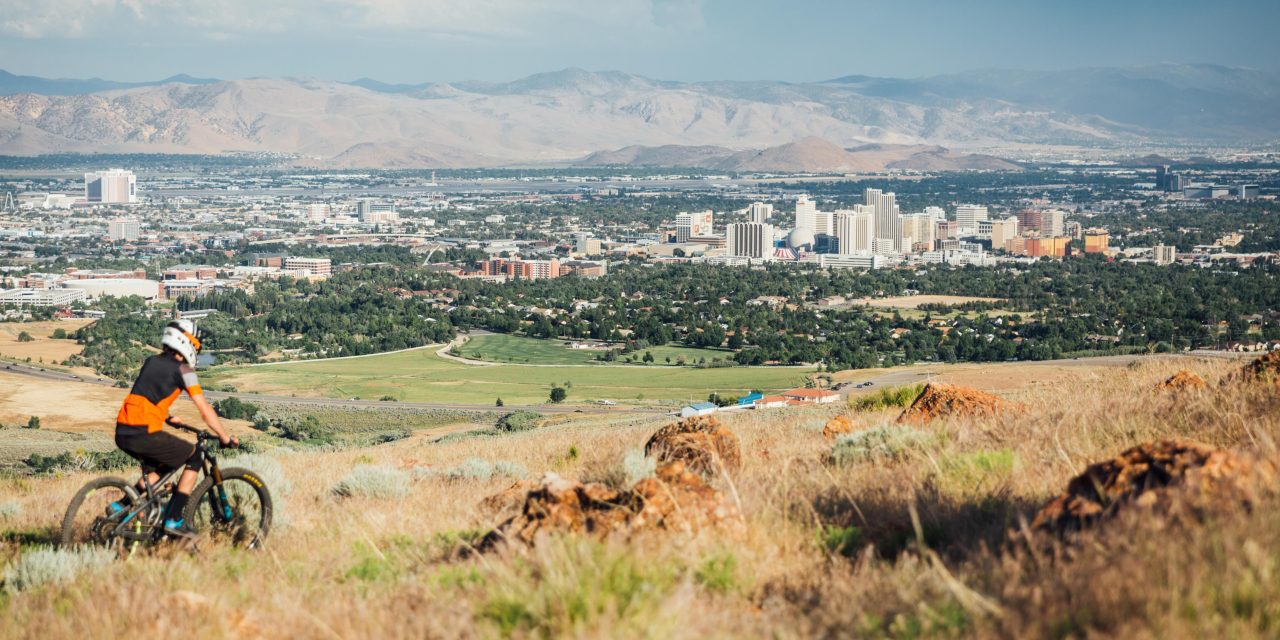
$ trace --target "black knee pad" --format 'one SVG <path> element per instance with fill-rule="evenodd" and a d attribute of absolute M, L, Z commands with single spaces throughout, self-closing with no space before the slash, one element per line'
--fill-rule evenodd
<path fill-rule="evenodd" d="M 203 449 L 201 447 L 197 446 L 191 456 L 185 461 L 185 467 L 189 469 L 196 470 L 201 469 L 205 458 Z"/>

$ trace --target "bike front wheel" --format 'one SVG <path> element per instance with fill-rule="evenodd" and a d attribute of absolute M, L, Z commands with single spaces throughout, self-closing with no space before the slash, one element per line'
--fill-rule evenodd
<path fill-rule="evenodd" d="M 240 468 L 221 469 L 222 484 L 215 484 L 213 478 L 207 476 L 194 490 L 185 515 L 189 527 L 198 535 L 207 535 L 213 540 L 244 548 L 257 548 L 263 543 L 270 529 L 273 507 L 270 493 L 264 481 L 253 471 Z"/>
<path fill-rule="evenodd" d="M 63 518 L 59 541 L 62 546 L 81 544 L 93 544 L 106 546 L 115 543 L 114 533 L 139 498 L 131 483 L 117 477 L 103 477 L 90 481 L 75 494 Z M 143 524 L 139 518 L 139 527 Z"/>

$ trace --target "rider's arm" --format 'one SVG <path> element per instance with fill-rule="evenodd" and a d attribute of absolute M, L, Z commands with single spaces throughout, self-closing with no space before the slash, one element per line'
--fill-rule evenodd
<path fill-rule="evenodd" d="M 213 407 L 205 398 L 202 394 L 191 395 L 191 400 L 196 406 L 203 420 L 218 437 L 221 443 L 225 446 L 239 440 L 230 435 L 221 424 L 219 417 Z"/>

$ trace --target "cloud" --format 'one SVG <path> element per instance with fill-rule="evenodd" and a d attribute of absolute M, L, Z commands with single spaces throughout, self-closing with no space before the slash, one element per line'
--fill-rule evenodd
<path fill-rule="evenodd" d="M 0 12 L 0 33 L 30 39 L 55 38 L 129 37 L 139 39 L 173 34 L 175 30 L 197 37 L 251 37 L 269 34 L 328 35 L 417 34 L 519 41 L 531 41 L 544 38 L 563 39 L 604 38 L 606 30 L 631 34 L 678 33 L 704 28 L 701 0 L 6 0 Z"/>

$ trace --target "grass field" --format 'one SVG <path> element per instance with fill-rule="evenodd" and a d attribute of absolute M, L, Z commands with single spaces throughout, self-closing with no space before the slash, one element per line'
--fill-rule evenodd
<path fill-rule="evenodd" d="M 459 354 L 468 358 L 490 362 L 525 364 L 567 365 L 604 364 L 595 358 L 604 351 L 590 350 L 577 350 L 569 348 L 567 341 L 540 339 L 502 334 L 487 334 L 472 337 L 459 350 Z M 731 351 L 692 348 L 675 345 L 658 346 L 628 354 L 634 357 L 636 363 L 641 363 L 645 352 L 651 353 L 655 359 L 653 365 L 667 365 L 666 359 L 670 357 L 670 364 L 676 364 L 682 356 L 691 365 L 702 358 L 709 362 L 717 358 L 727 359 L 733 356 Z"/>
<path fill-rule="evenodd" d="M 50 364 L 59 363 L 82 350 L 82 346 L 70 339 L 52 339 L 51 334 L 58 329 L 63 329 L 68 335 L 92 322 L 90 320 L 70 320 L 66 321 L 50 321 L 15 323 L 0 323 L 0 357 L 22 361 L 30 358 L 31 362 Z M 24 331 L 33 339 L 29 342 L 20 342 L 17 337 Z"/>
<path fill-rule="evenodd" d="M 825 461 L 834 446 L 820 434 L 826 418 L 844 412 L 861 428 L 885 424 L 894 411 L 859 412 L 833 405 L 724 415 L 721 419 L 741 444 L 742 469 L 712 482 L 742 511 L 741 530 L 661 531 L 600 541 L 585 533 L 548 536 L 529 549 L 518 545 L 475 556 L 452 553 L 456 546 L 502 520 L 480 502 L 520 479 L 536 480 L 545 470 L 580 479 L 608 479 L 637 465 L 645 441 L 665 419 L 605 422 L 583 415 L 572 423 L 518 433 L 446 438 L 411 438 L 364 448 L 279 449 L 242 462 L 269 477 L 279 520 L 262 552 L 242 552 L 203 541 L 197 554 L 173 546 L 139 554 L 127 561 L 54 564 L 38 546 L 49 540 L 63 505 L 90 474 L 0 479 L 0 567 L 48 567 L 52 580 L 8 583 L 0 594 L 0 638 L 78 638 L 151 636 L 212 638 L 835 638 L 1275 638 L 1280 612 L 1280 497 L 1265 492 L 1251 509 L 1224 507 L 1197 517 L 1162 517 L 1159 509 L 1129 505 L 1129 514 L 1085 532 L 1077 542 L 1011 534 L 1091 462 L 1105 460 L 1138 443 L 1176 437 L 1273 457 L 1280 437 L 1280 397 L 1273 387 L 1230 382 L 1240 362 L 1149 359 L 1043 384 L 1023 376 L 1025 409 L 985 418 L 953 418 L 886 431 L 906 435 L 873 458 Z M 368 467 L 403 481 L 403 495 L 335 497 L 334 485 Z M 1156 390 L 1156 384 L 1184 366 L 1207 378 L 1209 388 L 1177 394 Z M 481 467 L 470 460 L 515 470 L 453 477 L 413 470 Z"/>
<path fill-rule="evenodd" d="M 500 397 L 508 404 L 534 404 L 546 402 L 551 385 L 569 386 L 568 403 L 609 399 L 621 402 L 652 401 L 682 402 L 703 400 L 712 392 L 735 394 L 756 388 L 773 390 L 791 388 L 802 384 L 806 369 L 739 368 L 705 369 L 669 367 L 605 366 L 596 367 L 499 365 L 486 367 L 470 366 L 445 360 L 429 349 L 362 358 L 300 362 L 210 370 L 205 376 L 206 385 L 231 384 L 240 391 L 279 395 L 373 399 L 390 396 L 402 401 L 456 403 L 488 405 Z"/>

